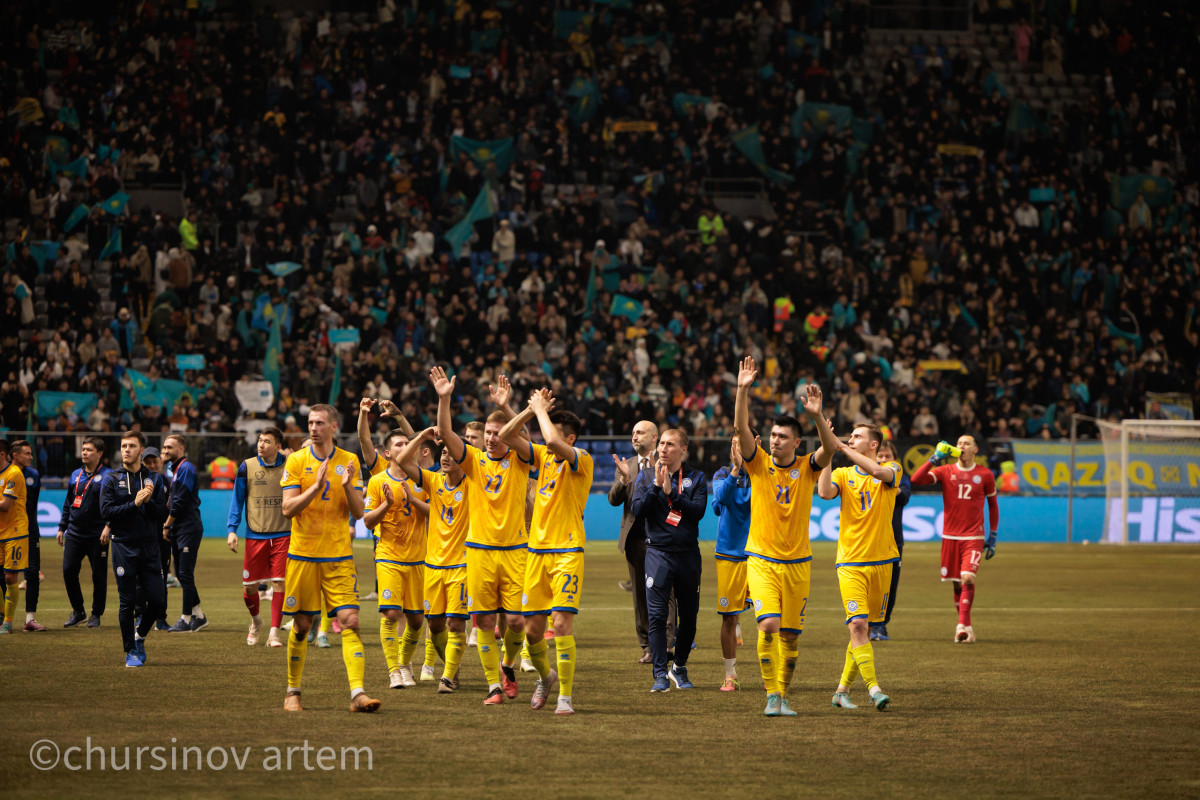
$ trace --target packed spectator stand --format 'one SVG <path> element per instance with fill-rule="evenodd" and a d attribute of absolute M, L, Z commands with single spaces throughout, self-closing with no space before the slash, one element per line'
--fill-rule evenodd
<path fill-rule="evenodd" d="M 394 399 L 418 428 L 431 422 L 436 400 L 425 376 L 435 362 L 456 372 L 461 420 L 483 417 L 490 375 L 509 373 L 519 397 L 547 382 L 594 436 L 624 436 L 639 417 L 684 427 L 697 438 L 731 435 L 735 362 L 746 352 L 763 364 L 758 413 L 792 413 L 806 382 L 821 383 L 838 431 L 871 419 L 899 436 L 1064 437 L 1073 412 L 1102 417 L 1144 416 L 1146 392 L 1197 394 L 1197 113 L 1197 15 L 1190 3 L 974 2 L 963 30 L 914 30 L 929 20 L 875 20 L 865 1 L 528 3 L 519 1 L 385 3 L 308 15 L 254 5 L 123 3 L 116 14 L 76 4 L 73 20 L 12 3 L 3 32 L 5 313 L 0 425 L 40 432 L 43 472 L 66 475 L 69 431 L 172 430 L 227 434 L 273 423 L 300 437 L 308 405 L 333 400 L 351 434 L 360 396 Z M 274 386 L 270 410 L 248 412 L 239 388 L 265 379 Z M 202 369 L 176 363 L 179 355 L 204 356 Z"/>

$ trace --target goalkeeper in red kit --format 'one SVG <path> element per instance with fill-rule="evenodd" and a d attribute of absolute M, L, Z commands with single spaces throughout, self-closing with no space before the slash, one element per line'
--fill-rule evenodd
<path fill-rule="evenodd" d="M 971 621 L 971 608 L 974 602 L 977 572 L 982 558 L 991 559 L 995 553 L 999 514 L 995 481 L 992 472 L 974 461 L 979 448 L 973 435 L 962 435 L 957 440 L 956 449 L 941 441 L 928 462 L 917 469 L 910 479 L 913 487 L 937 483 L 941 486 L 944 505 L 941 560 L 941 579 L 953 583 L 958 620 L 954 639 L 955 643 L 972 643 L 976 641 Z M 985 498 L 989 511 L 990 531 L 985 540 L 984 511 Z M 959 452 L 955 461 L 954 449 Z"/>

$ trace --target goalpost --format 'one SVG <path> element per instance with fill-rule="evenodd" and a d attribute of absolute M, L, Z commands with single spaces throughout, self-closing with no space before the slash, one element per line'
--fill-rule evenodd
<path fill-rule="evenodd" d="M 1200 543 L 1200 421 L 1170 420 L 1124 420 L 1118 423 L 1096 420 L 1104 453 L 1106 496 L 1104 542 L 1122 544 L 1130 543 L 1179 542 Z"/>

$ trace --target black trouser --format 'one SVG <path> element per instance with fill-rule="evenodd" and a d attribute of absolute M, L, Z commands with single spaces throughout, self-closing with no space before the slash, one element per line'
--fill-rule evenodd
<path fill-rule="evenodd" d="M 699 549 L 689 552 L 667 552 L 648 546 L 646 550 L 644 583 L 649 620 L 649 639 L 655 678 L 665 676 L 667 671 L 667 623 L 670 617 L 671 596 L 674 591 L 678 614 L 675 636 L 674 661 L 677 666 L 685 666 L 695 637 L 700 598 L 702 563 Z"/>
<path fill-rule="evenodd" d="M 643 536 L 635 536 L 631 534 L 626 541 L 625 553 L 634 602 L 635 620 L 635 628 L 639 643 L 644 651 L 650 651 L 649 635 L 649 621 L 645 589 L 645 581 L 646 577 L 645 562 L 647 546 Z M 670 608 L 667 623 L 667 635 L 668 647 L 675 641 L 677 611 L 673 595 L 670 600 Z"/>
<path fill-rule="evenodd" d="M 72 610 L 77 613 L 84 613 L 84 599 L 79 578 L 83 559 L 87 559 L 91 568 L 93 589 L 91 614 L 97 617 L 102 616 L 106 607 L 108 546 L 100 543 L 99 537 L 83 538 L 68 534 L 64 536 L 63 575 L 67 594 Z"/>
<path fill-rule="evenodd" d="M 119 597 L 118 617 L 122 635 L 124 652 L 128 653 L 134 649 L 135 609 L 139 587 L 145 592 L 146 608 L 137 627 L 137 633 L 144 638 L 153 627 L 155 622 L 163 612 L 166 601 L 165 588 L 163 583 L 157 543 L 150 540 L 126 543 L 113 541 L 111 547 L 112 559 Z"/>
<path fill-rule="evenodd" d="M 903 547 L 904 543 L 902 535 L 896 536 L 896 543 L 901 559 L 897 561 L 893 564 L 890 587 L 886 612 L 884 623 L 885 627 L 890 621 L 892 612 L 896 599 L 898 585 L 900 577 Z"/>
<path fill-rule="evenodd" d="M 36 613 L 40 592 L 40 532 L 37 527 L 33 527 L 28 538 L 28 556 L 27 567 L 24 574 L 26 582 L 26 613 L 31 614 Z"/>
<path fill-rule="evenodd" d="M 175 560 L 176 574 L 182 589 L 182 615 L 191 615 L 193 606 L 201 604 L 195 584 L 194 572 L 199 548 L 203 535 L 202 527 L 195 526 L 182 527 L 177 523 L 171 533 L 172 552 Z"/>

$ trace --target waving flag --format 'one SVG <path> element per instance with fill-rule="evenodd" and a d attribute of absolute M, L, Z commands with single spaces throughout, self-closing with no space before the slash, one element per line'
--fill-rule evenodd
<path fill-rule="evenodd" d="M 57 163 L 65 162 L 70 156 L 70 141 L 61 135 L 51 135 L 46 137 L 45 142 L 45 153 L 53 161 Z"/>
<path fill-rule="evenodd" d="M 761 172 L 772 181 L 776 183 L 789 183 L 795 180 L 792 176 L 772 168 L 767 165 L 763 150 L 758 126 L 754 125 L 734 133 L 730 138 L 735 147 Z"/>
<path fill-rule="evenodd" d="M 513 138 L 488 141 L 481 141 L 459 136 L 452 136 L 450 144 L 450 155 L 456 159 L 463 153 L 467 154 L 481 171 L 486 171 L 488 163 L 495 163 L 497 174 L 503 174 L 508 170 L 513 160 Z"/>
<path fill-rule="evenodd" d="M 821 41 L 818 37 L 788 28 L 786 32 L 787 40 L 787 57 L 795 61 L 807 55 L 808 58 L 819 57 L 821 53 Z"/>
<path fill-rule="evenodd" d="M 124 210 L 130 199 L 130 196 L 123 192 L 119 191 L 104 201 L 100 206 L 103 211 L 113 216 L 119 216 Z"/>
<path fill-rule="evenodd" d="M 698 106 L 704 106 L 711 102 L 711 97 L 689 94 L 680 92 L 674 95 L 672 101 L 673 107 L 679 117 L 686 117 L 692 108 Z"/>
<path fill-rule="evenodd" d="M 852 121 L 852 108 L 845 106 L 828 104 L 810 103 L 806 102 L 797 109 L 792 118 L 792 133 L 795 138 L 799 138 L 803 130 L 803 121 L 810 121 L 818 137 L 823 135 L 830 124 L 834 124 L 837 130 L 840 131 L 850 126 Z"/>
<path fill-rule="evenodd" d="M 479 52 L 485 50 L 493 50 L 498 46 L 501 36 L 501 29 L 497 28 L 492 28 L 479 31 L 473 31 L 471 34 L 471 52 Z"/>
<path fill-rule="evenodd" d="M 1127 210 L 1136 200 L 1136 196 L 1140 191 L 1149 207 L 1159 207 L 1169 205 L 1173 197 L 1173 184 L 1169 179 L 1147 174 L 1138 174 L 1124 177 L 1114 177 L 1112 184 L 1112 201 L 1114 206 L 1122 210 Z"/>
<path fill-rule="evenodd" d="M 569 113 L 572 120 L 577 124 L 591 120 L 596 114 L 599 109 L 601 98 L 600 90 L 595 81 L 583 78 L 576 78 L 567 90 L 567 96 L 576 98 L 575 102 L 571 107 Z"/>
<path fill-rule="evenodd" d="M 302 265 L 295 262 L 284 261 L 274 263 L 267 265 L 267 270 L 277 277 L 285 277 L 302 269 Z"/>
<path fill-rule="evenodd" d="M 120 256 L 122 249 L 122 235 L 120 227 L 114 229 L 98 258 L 102 261 L 110 256 Z"/>
<path fill-rule="evenodd" d="M 444 238 L 451 246 L 456 258 L 463 245 L 470 237 L 475 223 L 493 216 L 496 212 L 498 207 L 493 197 L 489 182 L 480 191 L 465 217 L 456 224 L 446 233 Z"/>
<path fill-rule="evenodd" d="M 80 222 L 87 217 L 90 212 L 90 208 L 85 204 L 80 204 L 74 209 L 65 222 L 63 228 L 63 233 L 68 233 Z"/>
<path fill-rule="evenodd" d="M 268 342 L 263 364 L 263 378 L 271 383 L 277 397 L 280 390 L 280 364 L 282 347 L 281 343 L 280 322 L 278 316 L 273 314 Z"/>
<path fill-rule="evenodd" d="M 632 322 L 635 322 L 640 319 L 644 312 L 644 307 L 642 303 L 632 298 L 622 294 L 615 294 L 610 310 L 610 314 L 624 316 Z"/>

